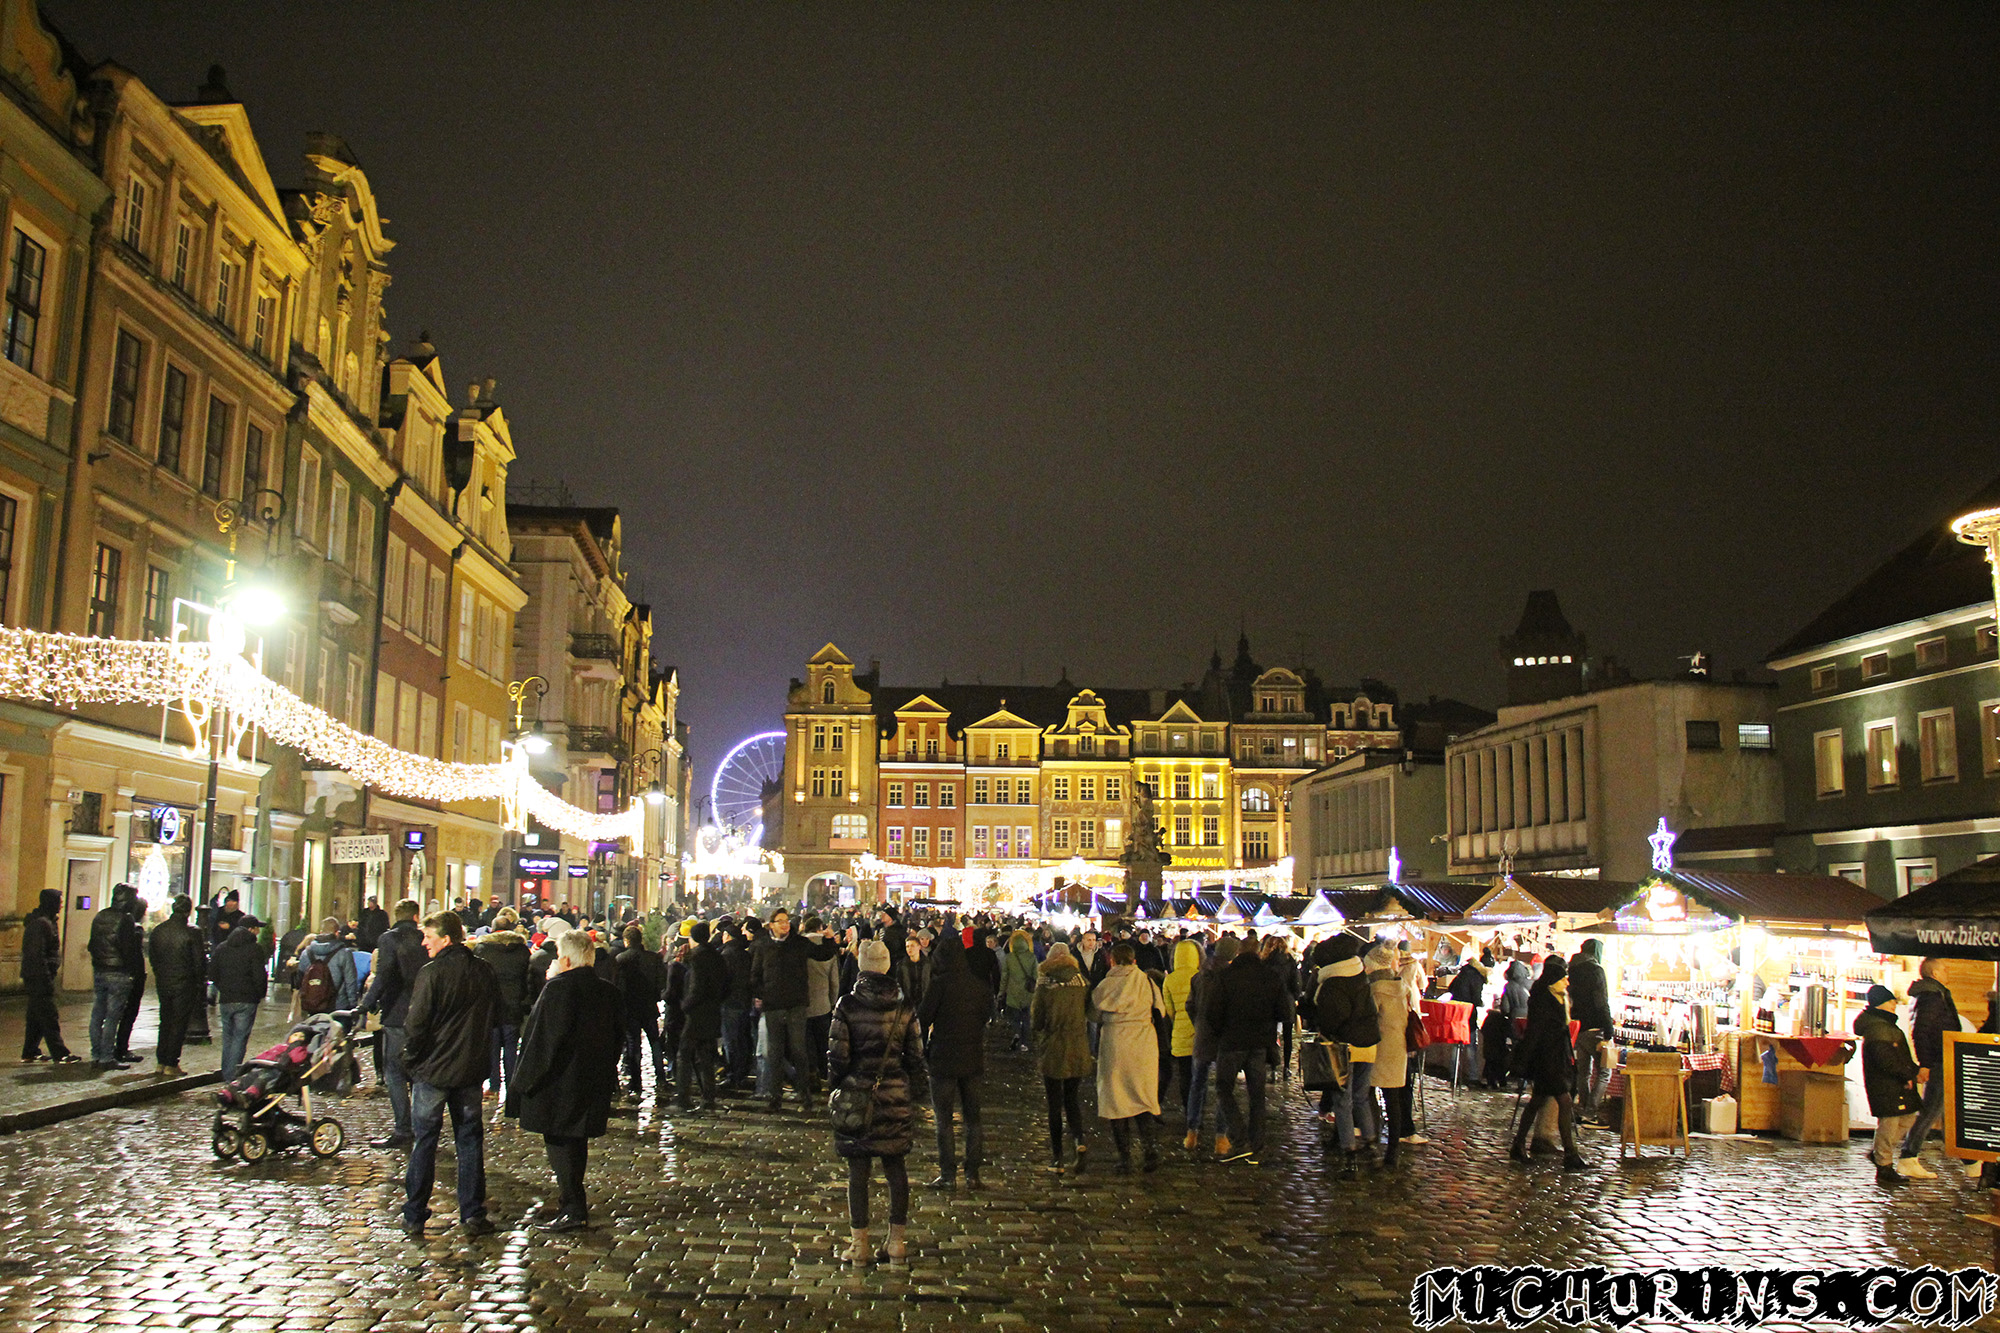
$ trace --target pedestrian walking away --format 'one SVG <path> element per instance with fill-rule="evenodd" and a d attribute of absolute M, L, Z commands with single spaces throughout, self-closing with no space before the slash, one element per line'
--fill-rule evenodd
<path fill-rule="evenodd" d="M 1563 1170 L 1583 1170 L 1589 1165 L 1576 1147 L 1573 1087 L 1575 1068 L 1566 1001 L 1567 965 L 1561 956 L 1549 956 L 1529 995 L 1526 1031 L 1514 1052 L 1510 1071 L 1528 1081 L 1532 1094 L 1516 1130 L 1508 1155 L 1516 1161 L 1528 1161 L 1527 1142 L 1543 1105 L 1551 1099 L 1558 1105 L 1558 1126 L 1564 1152 Z"/>
<path fill-rule="evenodd" d="M 683 1016 L 682 1043 L 676 1062 L 678 1106 L 682 1112 L 694 1111 L 693 1088 L 698 1084 L 704 1113 L 715 1110 L 717 1042 L 722 1030 L 723 1006 L 730 984 L 727 966 L 711 937 L 709 922 L 697 921 L 690 928 L 689 939 L 693 946 L 686 961 L 688 974 L 681 1003 Z"/>
<path fill-rule="evenodd" d="M 28 998 L 22 1062 L 32 1063 L 45 1059 L 58 1064 L 79 1064 L 82 1058 L 73 1054 L 63 1040 L 54 995 L 62 964 L 59 920 L 63 901 L 60 891 L 46 888 L 40 894 L 38 906 L 24 919 L 21 949 L 21 979 Z"/>
<path fill-rule="evenodd" d="M 836 1004 L 830 1029 L 829 1074 L 836 1087 L 867 1091 L 866 1113 L 861 1125 L 850 1132 L 835 1125 L 835 1149 L 847 1161 L 850 1240 L 845 1256 L 849 1263 L 866 1264 L 876 1257 L 870 1249 L 869 1182 L 873 1161 L 880 1160 L 891 1195 L 888 1240 L 879 1258 L 898 1261 L 907 1257 L 907 1228 L 910 1195 L 906 1159 L 914 1138 L 913 1096 L 927 1069 L 918 1018 L 890 974 L 891 953 L 882 940 L 868 939 L 857 945 L 858 976 L 854 989 Z"/>
<path fill-rule="evenodd" d="M 234 1078 L 247 1052 L 248 1043 L 258 1011 L 268 992 L 268 960 L 256 937 L 254 918 L 239 917 L 235 926 L 226 930 L 210 956 L 209 974 L 218 996 L 221 1031 L 221 1073 L 224 1082 Z"/>
<path fill-rule="evenodd" d="M 411 1085 L 407 1067 L 407 1015 L 417 976 L 430 957 L 418 921 L 419 905 L 407 897 L 394 905 L 395 924 L 379 937 L 368 988 L 359 1005 L 360 1014 L 377 1013 L 382 1017 L 378 1045 L 383 1079 L 392 1111 L 392 1132 L 368 1145 L 379 1150 L 407 1150 L 415 1138 L 411 1120 Z"/>
<path fill-rule="evenodd" d="M 500 1005 L 499 986 L 492 969 L 467 948 L 461 918 L 449 911 L 429 915 L 422 924 L 423 946 L 431 959 L 418 971 L 406 1018 L 405 1061 L 412 1080 L 411 1116 L 414 1139 L 406 1175 L 402 1230 L 412 1239 L 421 1239 L 428 1219 L 439 1138 L 447 1110 L 453 1123 L 457 1201 L 461 1226 L 471 1236 L 487 1234 L 494 1228 L 487 1216 L 480 1087 L 489 1067 L 491 1034 Z"/>
<path fill-rule="evenodd" d="M 1379 1019 L 1371 987 L 1364 974 L 1356 939 L 1345 932 L 1330 937 L 1315 950 L 1316 980 L 1314 1007 L 1314 1025 L 1322 1038 L 1341 1047 L 1348 1072 L 1346 1084 L 1323 1093 L 1322 1106 L 1330 1105 L 1334 1116 L 1336 1148 L 1342 1153 L 1341 1179 L 1354 1179 L 1369 1156 L 1369 1145 L 1373 1143 L 1371 1075 L 1380 1034 Z"/>
<path fill-rule="evenodd" d="M 1031 940 L 1026 930 L 1016 930 L 1010 935 L 1007 951 L 1001 967 L 1001 988 L 1000 999 L 1009 1017 L 1012 1034 L 1012 1050 L 1023 1051 L 1030 1049 L 1030 1033 L 1032 996 L 1037 983 L 1037 965 Z"/>
<path fill-rule="evenodd" d="M 1909 997 L 1913 1007 L 1911 1017 L 1911 1045 L 1924 1082 L 1922 1105 L 1902 1143 L 1897 1162 L 1898 1174 L 1914 1178 L 1930 1178 L 1935 1175 L 1920 1160 L 1924 1143 L 1943 1115 L 1943 1033 L 1961 1031 L 1960 1017 L 1949 989 L 1936 978 L 1942 960 L 1928 957 L 1920 962 L 1919 979 L 1910 986 Z"/>
<path fill-rule="evenodd" d="M 556 1206 L 535 1219 L 540 1230 L 557 1233 L 579 1230 L 590 1225 L 584 1181 L 590 1139 L 605 1135 L 611 1102 L 616 1092 L 619 1054 L 628 1049 L 629 995 L 595 975 L 593 945 L 582 931 L 564 936 L 547 982 L 526 1022 L 517 1069 L 508 1082 L 506 1115 L 518 1118 L 522 1130 L 542 1134 L 559 1195 Z M 633 926 L 627 936 L 643 934 Z"/>
<path fill-rule="evenodd" d="M 1089 988 L 1066 943 L 1055 942 L 1038 970 L 1038 983 L 1031 1004 L 1031 1029 L 1038 1048 L 1038 1066 L 1045 1084 L 1051 1171 L 1082 1173 L 1087 1165 L 1088 1141 L 1081 1103 L 1081 1083 L 1093 1074 L 1094 1062 L 1090 1044 L 1088 1016 Z M 1065 1122 L 1074 1151 L 1074 1162 L 1066 1161 L 1064 1151 Z"/>
<path fill-rule="evenodd" d="M 650 1053 L 655 1100 L 663 1103 L 667 1100 L 664 1042 L 660 1024 L 660 1004 L 666 984 L 666 964 L 659 954 L 645 947 L 643 929 L 637 925 L 626 926 L 623 935 L 624 949 L 616 955 L 617 986 L 622 998 L 622 1052 L 628 1095 L 636 1101 L 643 1096 L 642 1063 Z"/>
<path fill-rule="evenodd" d="M 1158 987 L 1135 964 L 1135 951 L 1129 943 L 1121 942 L 1110 950 L 1111 965 L 1103 981 L 1090 994 L 1090 1010 L 1100 1027 L 1097 1073 L 1097 1109 L 1099 1117 L 1110 1122 L 1119 1157 L 1118 1169 L 1122 1174 L 1131 1170 L 1131 1139 L 1135 1128 L 1143 1148 L 1145 1171 L 1156 1171 L 1160 1164 L 1157 1140 L 1159 1054 L 1155 1018 L 1166 1012 Z"/>
<path fill-rule="evenodd" d="M 502 908 L 495 914 L 490 932 L 479 938 L 473 947 L 475 956 L 492 968 L 500 989 L 501 1003 L 495 1018 L 487 1083 L 487 1095 L 499 1095 L 506 1081 L 512 1079 L 518 1055 L 521 1027 L 529 1007 L 529 975 L 534 956 L 526 936 L 520 932 L 518 914 L 511 908 Z M 412 919 L 412 934 L 422 941 Z M 416 904 L 410 903 L 413 919 Z"/>
<path fill-rule="evenodd" d="M 981 1085 L 985 1067 L 984 1032 L 995 1011 L 994 996 L 983 981 L 970 971 L 959 934 L 946 930 L 934 945 L 930 980 L 917 1011 L 924 1036 L 938 1151 L 938 1174 L 931 1186 L 948 1190 L 957 1183 L 956 1137 L 953 1122 L 955 1109 L 964 1119 L 966 1180 L 969 1189 L 983 1188 L 984 1137 L 981 1109 Z"/>
<path fill-rule="evenodd" d="M 1245 948 L 1214 977 L 1214 984 L 1206 990 L 1203 1003 L 1212 1007 L 1217 1040 L 1215 1078 L 1221 1127 L 1217 1140 L 1217 1159 L 1226 1161 L 1253 1158 L 1263 1147 L 1269 1053 L 1282 1026 L 1295 1012 L 1282 976 L 1255 949 Z M 1235 1098 L 1235 1084 L 1239 1071 L 1244 1079 L 1248 1096 L 1248 1122 L 1242 1119 Z"/>

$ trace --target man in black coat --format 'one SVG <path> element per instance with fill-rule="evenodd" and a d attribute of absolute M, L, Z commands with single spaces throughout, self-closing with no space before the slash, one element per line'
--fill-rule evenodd
<path fill-rule="evenodd" d="M 768 1110 L 775 1113 L 782 1109 L 782 1088 L 785 1071 L 789 1063 L 804 1113 L 812 1111 L 816 1088 L 815 1064 L 806 1044 L 807 962 L 831 960 L 838 952 L 838 945 L 823 929 L 815 939 L 792 933 L 788 910 L 780 908 L 772 913 L 765 936 L 751 951 L 752 995 L 762 1015 L 765 1051 L 760 1090 L 766 1100 Z"/>
<path fill-rule="evenodd" d="M 918 1021 L 924 1033 L 931 1077 L 931 1097 L 936 1119 L 939 1174 L 931 1183 L 934 1188 L 951 1189 L 956 1183 L 955 1137 L 952 1125 L 954 1107 L 960 1110 L 965 1122 L 966 1144 L 965 1163 L 968 1188 L 982 1189 L 983 1133 L 980 1090 L 984 1067 L 984 1031 L 994 1014 L 995 994 L 969 968 L 959 932 L 948 929 L 940 934 L 932 952 L 930 981 L 918 1009 Z"/>
<path fill-rule="evenodd" d="M 558 1187 L 559 1204 L 554 1216 L 538 1222 L 539 1229 L 551 1232 L 575 1231 L 588 1225 L 588 1206 L 583 1184 L 589 1139 L 606 1133 L 610 1105 L 616 1090 L 618 1053 L 624 1044 L 624 1002 L 617 988 L 602 981 L 594 972 L 594 946 L 586 933 L 573 931 L 562 938 L 548 981 L 527 1021 L 515 1077 L 507 1086 L 506 1113 L 519 1118 L 522 1130 L 542 1133 Z"/>
<path fill-rule="evenodd" d="M 368 896 L 357 918 L 355 933 L 356 948 L 371 954 L 377 948 L 380 938 L 391 927 L 390 914 L 380 906 L 377 897 Z"/>
<path fill-rule="evenodd" d="M 623 937 L 625 948 L 616 956 L 617 986 L 623 998 L 622 1031 L 623 1064 L 629 1095 L 636 1100 L 642 1095 L 641 1063 L 643 1039 L 652 1057 L 656 1103 L 667 1100 L 663 1041 L 659 1018 L 659 1006 L 665 986 L 665 965 L 659 954 L 645 948 L 643 928 L 637 925 L 626 926 Z"/>
<path fill-rule="evenodd" d="M 1587 1113 L 1595 1111 L 1609 1082 L 1611 1072 L 1616 1063 L 1615 1030 L 1609 1004 L 1608 979 L 1600 960 L 1601 941 L 1587 938 L 1568 962 L 1568 991 L 1571 1017 L 1579 1023 L 1574 1093 L 1577 1103 Z"/>
<path fill-rule="evenodd" d="M 712 943 L 709 922 L 697 920 L 690 929 L 689 938 L 693 946 L 686 961 L 686 977 L 680 1005 L 683 1016 L 682 1043 L 677 1054 L 678 1101 L 682 1112 L 692 1112 L 691 1079 L 699 1079 L 703 1111 L 715 1110 L 716 1042 L 722 1030 L 723 1004 L 729 988 L 728 968 L 716 946 Z"/>
<path fill-rule="evenodd" d="M 191 924 L 192 900 L 185 894 L 172 899 L 167 918 L 155 927 L 147 944 L 159 1002 L 159 1033 L 155 1059 L 160 1074 L 174 1078 L 183 1074 L 179 1062 L 193 1010 L 204 1003 L 208 974 L 208 959 L 202 933 Z"/>
<path fill-rule="evenodd" d="M 480 1088 L 489 1067 L 491 1034 L 501 1002 L 499 986 L 491 968 L 466 947 L 462 923 L 455 913 L 439 912 L 423 921 L 423 945 L 431 960 L 418 972 L 406 1017 L 405 1061 L 412 1080 L 412 1126 L 414 1137 L 406 1180 L 403 1230 L 411 1239 L 420 1240 L 429 1216 L 438 1142 L 447 1108 L 453 1123 L 456 1153 L 456 1185 L 461 1226 L 469 1236 L 490 1234 L 494 1227 L 487 1217 Z"/>
<path fill-rule="evenodd" d="M 1245 948 L 1226 966 L 1219 970 L 1203 997 L 1217 1035 L 1216 1089 L 1223 1131 L 1217 1154 L 1226 1160 L 1252 1156 L 1263 1148 L 1268 1053 L 1281 1026 L 1294 1014 L 1289 992 L 1281 973 L 1264 962 L 1254 948 Z M 1246 1134 L 1235 1100 L 1236 1074 L 1243 1073 L 1248 1091 L 1249 1121 Z"/>
<path fill-rule="evenodd" d="M 111 903 L 92 918 L 88 946 L 93 969 L 94 994 L 91 1021 L 91 1055 L 94 1071 L 103 1072 L 124 1067 L 118 1058 L 118 1033 L 133 986 L 143 981 L 143 936 L 132 914 L 137 902 L 137 890 L 127 883 L 114 887 Z"/>
<path fill-rule="evenodd" d="M 357 1008 L 359 1014 L 378 1012 L 382 1016 L 378 1045 L 383 1083 L 388 1092 L 392 1113 L 392 1133 L 368 1145 L 379 1150 L 408 1150 L 414 1137 L 411 1121 L 411 1083 L 405 1057 L 407 1041 L 407 1014 L 418 973 L 430 959 L 417 920 L 420 911 L 415 900 L 403 899 L 395 905 L 396 924 L 379 936 L 368 987 Z"/>
<path fill-rule="evenodd" d="M 59 921 L 63 900 L 59 890 L 43 889 L 37 906 L 23 922 L 21 977 L 27 996 L 26 1025 L 22 1061 L 29 1064 L 42 1059 L 41 1048 L 46 1043 L 48 1060 L 60 1064 L 80 1063 L 81 1058 L 71 1052 L 61 1036 L 59 1014 L 53 999 L 61 968 L 61 947 Z"/>

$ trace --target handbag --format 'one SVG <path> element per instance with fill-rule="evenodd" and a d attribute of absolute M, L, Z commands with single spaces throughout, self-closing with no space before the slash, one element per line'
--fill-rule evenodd
<path fill-rule="evenodd" d="M 1337 1059 L 1336 1043 L 1321 1041 L 1304 1041 L 1299 1044 L 1298 1051 L 1301 1085 L 1304 1090 L 1315 1091 L 1345 1086 L 1343 1062 Z"/>
<path fill-rule="evenodd" d="M 836 1135 L 847 1138 L 861 1138 L 870 1131 L 875 1117 L 875 1092 L 892 1057 L 899 1059 L 903 1033 L 908 1021 L 904 1009 L 899 1006 L 893 1013 L 892 1036 L 883 1056 L 878 1059 L 873 1075 L 863 1087 L 852 1073 L 829 1093 L 828 1107 L 831 1122 Z"/>
<path fill-rule="evenodd" d="M 1406 1048 L 1411 1051 L 1422 1051 L 1432 1044 L 1431 1036 L 1420 1014 L 1415 1011 L 1406 1011 L 1405 1040 Z"/>

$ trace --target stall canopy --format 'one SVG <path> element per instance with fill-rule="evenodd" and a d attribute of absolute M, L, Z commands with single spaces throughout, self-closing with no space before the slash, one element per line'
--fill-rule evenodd
<path fill-rule="evenodd" d="M 1990 962 L 2000 958 L 2000 856 L 1971 864 L 1893 901 L 1875 907 L 1865 915 L 1872 946 L 1877 953 L 1924 957 L 1946 957 Z"/>

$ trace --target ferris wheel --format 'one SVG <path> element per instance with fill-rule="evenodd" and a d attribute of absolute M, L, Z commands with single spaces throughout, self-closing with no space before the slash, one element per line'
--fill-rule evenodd
<path fill-rule="evenodd" d="M 777 782 L 782 778 L 786 732 L 779 730 L 754 735 L 738 743 L 726 753 L 713 775 L 709 794 L 713 820 L 719 827 L 746 830 L 761 826 L 764 793 L 767 784 Z"/>

